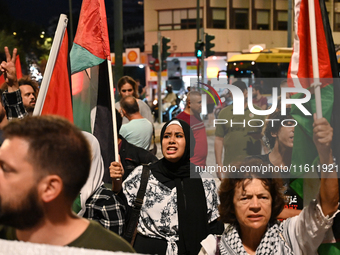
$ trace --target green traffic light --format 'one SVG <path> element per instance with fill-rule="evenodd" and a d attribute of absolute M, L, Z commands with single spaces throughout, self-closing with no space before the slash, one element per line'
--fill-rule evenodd
<path fill-rule="evenodd" d="M 153 45 L 152 46 L 152 57 L 155 59 L 159 58 L 158 57 L 158 47 L 157 43 Z"/>
<path fill-rule="evenodd" d="M 215 55 L 215 51 L 211 50 L 215 45 L 215 44 L 211 42 L 211 41 L 215 39 L 215 37 L 216 36 L 207 34 L 205 35 L 206 51 L 206 57 L 213 56 Z"/>
<path fill-rule="evenodd" d="M 171 55 L 171 53 L 167 51 L 172 47 L 168 45 L 167 45 L 171 40 L 171 39 L 166 37 L 162 37 L 162 51 L 161 55 L 162 55 L 161 57 L 162 61 L 165 61 L 167 57 Z"/>
<path fill-rule="evenodd" d="M 200 41 L 196 41 L 198 42 L 195 42 L 195 56 L 198 58 L 202 57 L 204 50 L 204 42 Z"/>

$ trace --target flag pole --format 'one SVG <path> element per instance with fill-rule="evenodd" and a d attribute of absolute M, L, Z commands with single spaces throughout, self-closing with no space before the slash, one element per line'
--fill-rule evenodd
<path fill-rule="evenodd" d="M 33 117 L 34 116 L 42 115 L 41 114 L 46 96 L 53 71 L 55 64 L 61 45 L 67 25 L 68 21 L 67 16 L 61 13 L 58 24 L 51 49 L 50 52 L 45 71 L 42 82 L 40 88 L 36 103 L 33 113 Z"/>
<path fill-rule="evenodd" d="M 315 0 L 308 0 L 309 23 L 310 31 L 311 50 L 313 73 L 313 77 L 314 81 L 311 85 L 314 89 L 316 109 L 316 114 L 318 119 L 323 118 L 322 111 L 321 96 L 320 85 L 321 87 L 319 72 L 318 54 L 317 43 L 316 29 L 315 8 Z M 309 172 L 305 176 L 303 180 L 303 200 L 304 206 L 308 205 L 308 201 L 310 201 L 315 198 L 317 194 L 315 192 L 319 186 L 320 182 L 318 176 L 317 178 L 317 173 L 313 173 Z"/>
<path fill-rule="evenodd" d="M 318 60 L 317 41 L 316 31 L 315 10 L 315 5 L 314 0 L 308 0 L 309 20 L 311 47 L 313 75 L 314 82 L 311 84 L 314 88 L 315 97 L 316 109 L 317 119 L 322 118 L 322 110 L 321 97 L 321 93 L 320 86 L 321 86 L 319 74 L 319 65 Z"/>
<path fill-rule="evenodd" d="M 109 80 L 110 91 L 111 101 L 112 119 L 113 123 L 114 149 L 115 157 L 115 161 L 117 162 L 119 161 L 118 144 L 117 124 L 116 119 L 116 114 L 115 103 L 114 92 L 113 88 L 114 88 L 113 80 L 112 69 L 111 60 L 109 59 L 107 59 L 108 68 Z"/>

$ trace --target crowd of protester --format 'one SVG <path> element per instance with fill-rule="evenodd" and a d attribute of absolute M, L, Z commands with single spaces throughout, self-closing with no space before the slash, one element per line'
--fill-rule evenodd
<path fill-rule="evenodd" d="M 273 173 L 263 176 L 258 173 L 242 173 L 238 171 L 232 176 L 219 174 L 220 179 L 214 178 L 208 173 L 194 171 L 197 165 L 202 168 L 206 165 L 207 149 L 207 138 L 203 121 L 200 116 L 201 94 L 194 90 L 188 92 L 186 109 L 178 118 L 174 118 L 163 125 L 160 135 L 162 157 L 158 159 L 149 150 L 153 126 L 150 108 L 139 98 L 137 82 L 126 75 L 119 80 L 118 87 L 121 99 L 116 105 L 119 160 L 112 163 L 108 170 L 104 168 L 99 143 L 91 133 L 83 132 L 63 118 L 54 116 L 31 116 L 33 111 L 38 92 L 35 82 L 27 78 L 17 81 L 15 68 L 16 48 L 11 54 L 5 46 L 6 59 L 0 66 L 6 81 L 2 88 L 0 119 L 1 136 L 0 159 L 0 239 L 113 251 L 134 252 L 148 254 L 317 254 L 317 249 L 332 227 L 333 219 L 338 212 L 338 180 L 335 172 L 323 171 L 320 177 L 319 195 L 304 209 L 300 200 L 296 209 L 285 208 L 287 197 L 298 196 L 289 187 L 290 176 Z M 286 126 L 274 125 L 265 126 L 263 133 L 256 130 L 234 128 L 226 124 L 216 128 L 216 163 L 220 166 L 231 164 L 238 170 L 246 166 L 261 166 L 265 164 L 275 166 L 291 164 L 292 149 L 294 141 L 294 126 L 290 122 Z M 331 167 L 335 165 L 331 147 L 334 132 L 327 120 L 314 117 L 313 138 L 319 157 L 319 164 Z M 221 110 L 218 116 L 229 116 L 233 108 L 229 106 Z M 281 111 L 271 114 L 270 119 L 281 119 Z M 262 101 L 261 89 L 257 87 L 256 101 Z M 230 156 L 237 152 L 235 148 L 242 150 L 242 158 Z M 247 92 L 243 84 L 236 84 L 247 98 Z M 270 152 L 261 156 L 261 147 L 267 146 Z M 105 171 L 110 173 L 111 181 L 103 179 Z M 224 146 L 225 151 L 223 163 L 222 152 Z M 266 109 L 265 102 L 259 108 Z M 243 107 L 248 109 L 246 99 Z M 236 146 L 230 150 L 231 143 Z M 249 146 L 256 149 L 247 150 Z"/>

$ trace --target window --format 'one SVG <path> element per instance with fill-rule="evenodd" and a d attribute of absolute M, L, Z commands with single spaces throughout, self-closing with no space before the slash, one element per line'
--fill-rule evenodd
<path fill-rule="evenodd" d="M 159 26 L 163 28 L 159 30 L 167 30 L 172 29 L 172 11 L 162 11 L 159 15 Z"/>
<path fill-rule="evenodd" d="M 191 29 L 196 28 L 196 9 L 181 9 L 177 10 L 170 10 L 158 11 L 158 18 L 159 30 L 170 30 L 187 29 Z M 200 26 L 201 28 L 203 24 L 202 15 L 202 9 L 200 9 Z"/>
<path fill-rule="evenodd" d="M 231 29 L 249 29 L 249 10 L 247 9 L 232 9 L 231 15 L 230 26 Z"/>
<path fill-rule="evenodd" d="M 334 16 L 334 31 L 335 31 L 339 32 L 340 30 L 340 13 L 335 13 Z"/>
<path fill-rule="evenodd" d="M 225 29 L 226 27 L 226 9 L 224 8 L 212 8 L 211 7 L 210 12 L 211 15 L 207 17 L 208 21 L 207 22 L 207 27 L 210 28 L 218 28 Z"/>
<path fill-rule="evenodd" d="M 269 30 L 270 28 L 270 10 L 255 10 L 254 12 L 253 23 L 253 27 L 251 27 L 255 30 Z"/>
<path fill-rule="evenodd" d="M 288 26 L 288 11 L 277 11 L 275 12 L 274 21 L 274 30 L 287 30 Z"/>

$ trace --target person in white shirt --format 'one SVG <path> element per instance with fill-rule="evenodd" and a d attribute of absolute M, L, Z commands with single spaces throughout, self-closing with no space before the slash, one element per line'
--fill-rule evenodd
<path fill-rule="evenodd" d="M 144 149 L 147 150 L 149 149 L 151 143 L 153 131 L 153 127 L 152 123 L 141 115 L 137 101 L 133 96 L 126 96 L 120 101 L 122 114 L 130 121 L 126 124 L 123 124 L 120 129 L 119 134 L 123 136 L 128 142 Z"/>

